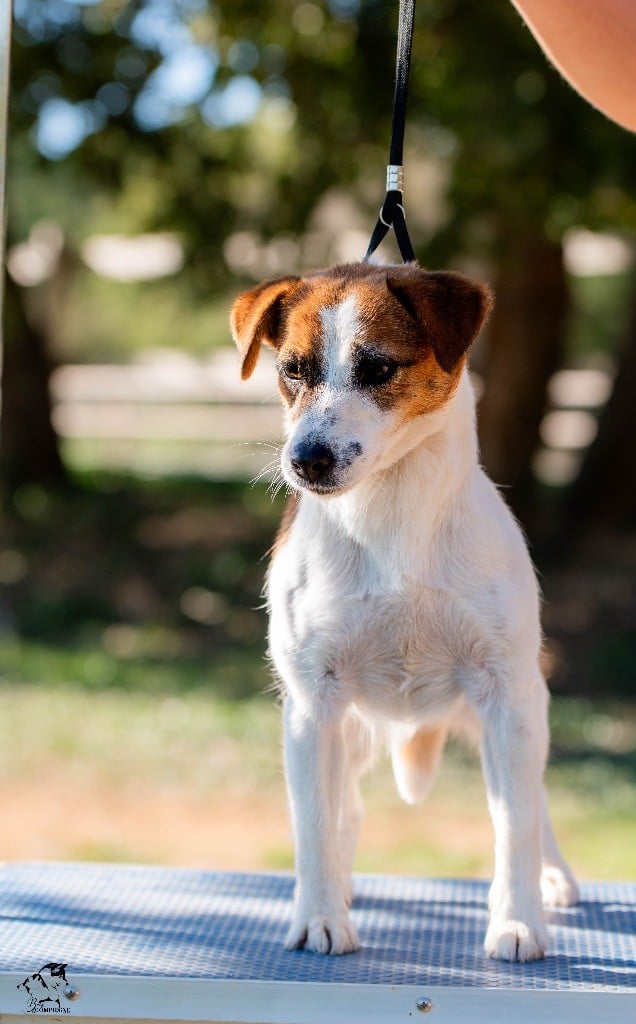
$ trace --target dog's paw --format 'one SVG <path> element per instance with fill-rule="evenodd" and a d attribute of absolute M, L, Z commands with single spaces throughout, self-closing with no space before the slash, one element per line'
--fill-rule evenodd
<path fill-rule="evenodd" d="M 544 925 L 529 925 L 521 921 L 510 919 L 503 919 L 494 917 L 490 922 L 485 939 L 484 948 L 489 957 L 509 961 L 526 962 L 544 958 L 547 946 L 547 934 Z"/>
<path fill-rule="evenodd" d="M 579 902 L 579 889 L 575 879 L 568 869 L 552 865 L 545 865 L 542 870 L 540 883 L 543 903 L 549 907 L 567 907 L 572 906 Z"/>
<path fill-rule="evenodd" d="M 342 913 L 333 915 L 298 915 L 289 930 L 285 942 L 285 948 L 291 950 L 303 948 L 321 954 L 337 955 L 354 952 L 360 948 L 360 941 L 355 927 L 347 915 Z"/>

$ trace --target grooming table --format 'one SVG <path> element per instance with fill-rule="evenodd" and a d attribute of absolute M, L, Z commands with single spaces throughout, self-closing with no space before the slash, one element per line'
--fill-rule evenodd
<path fill-rule="evenodd" d="M 38 863 L 9 865 L 0 869 L 0 1022 L 8 1024 L 27 1014 L 47 1014 L 55 1019 L 238 1022 L 245 1024 L 416 1024 L 417 1020 L 454 1024 L 474 1022 L 636 1024 L 636 885 L 587 884 L 579 907 L 550 912 L 550 953 L 543 962 L 511 965 L 486 959 L 481 948 L 487 920 L 487 883 L 376 876 L 356 877 L 354 914 L 364 945 L 358 953 L 331 959 L 303 951 L 285 952 L 282 945 L 291 910 L 293 880 L 289 875 L 221 873 L 152 867 Z"/>

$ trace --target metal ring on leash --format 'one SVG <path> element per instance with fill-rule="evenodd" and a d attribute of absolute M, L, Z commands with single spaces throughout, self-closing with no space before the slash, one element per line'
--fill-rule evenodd
<path fill-rule="evenodd" d="M 383 219 L 383 205 L 379 212 L 379 219 L 385 227 L 390 228 L 394 225 L 392 222 L 389 223 Z M 405 212 L 404 207 L 401 203 L 396 204 L 396 208 L 400 209 L 404 218 L 405 218 Z"/>

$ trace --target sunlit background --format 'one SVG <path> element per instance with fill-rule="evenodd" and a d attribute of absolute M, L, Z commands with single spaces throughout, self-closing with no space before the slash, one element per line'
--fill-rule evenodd
<path fill-rule="evenodd" d="M 224 0 L 98 0 L 15 0 L 9 162 L 9 206 L 0 474 L 4 511 L 0 531 L 0 668 L 3 732 L 0 766 L 4 856 L 143 861 L 249 868 L 292 866 L 280 756 L 279 711 L 269 689 L 262 590 L 265 560 L 285 498 L 269 487 L 281 433 L 272 361 L 266 352 L 251 381 L 241 384 L 227 326 L 227 309 L 238 290 L 267 277 L 362 257 L 382 199 L 390 125 L 397 4 L 384 0 Z M 419 0 L 405 158 L 407 220 L 421 264 L 457 268 L 494 284 L 496 311 L 473 352 L 483 463 L 509 499 L 528 535 L 545 595 L 546 667 L 554 697 L 550 785 L 557 828 L 569 858 L 581 876 L 611 878 L 636 875 L 636 473 L 636 195 L 636 142 L 588 106 L 553 71 L 507 1 Z M 451 875 L 490 873 L 492 839 L 476 757 L 451 748 L 435 793 L 421 810 L 400 806 L 384 765 L 373 775 L 359 869 Z M 382 255 L 396 259 L 390 239 Z"/>

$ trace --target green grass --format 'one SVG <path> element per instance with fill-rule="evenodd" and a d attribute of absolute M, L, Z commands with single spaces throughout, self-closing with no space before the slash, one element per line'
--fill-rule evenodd
<path fill-rule="evenodd" d="M 24 642 L 11 637 L 0 642 L 0 680 L 15 684 L 36 684 L 45 681 L 47 690 L 74 688 L 87 693 L 104 690 L 118 690 L 135 695 L 159 695 L 181 694 L 192 690 L 209 691 L 229 701 L 251 696 L 268 688 L 271 683 L 271 676 L 265 660 L 260 657 L 265 645 L 264 636 L 258 651 L 244 650 L 238 642 L 235 650 L 221 649 L 211 653 L 209 657 L 184 653 L 173 631 L 130 626 L 108 625 L 101 635 L 101 644 L 88 643 L 70 648 L 52 643 Z M 112 653 L 112 649 L 120 649 L 120 654 Z"/>
<path fill-rule="evenodd" d="M 3 685 L 0 694 L 4 739 L 0 749 L 0 776 L 6 785 L 18 779 L 50 778 L 51 765 L 79 770 L 84 778 L 118 785 L 136 777 L 153 786 L 175 785 L 194 793 L 221 790 L 232 778 L 241 789 L 265 790 L 279 782 L 279 715 L 273 700 L 259 697 L 233 702 L 199 692 L 156 694 L 110 690 L 91 692 L 65 684 L 59 677 L 39 686 Z M 49 676 L 61 670 L 53 653 L 49 662 Z"/>
<path fill-rule="evenodd" d="M 258 802 L 283 801 L 279 711 L 273 698 L 260 696 L 236 700 L 220 697 L 222 680 L 211 680 L 209 690 L 180 688 L 177 673 L 171 689 L 147 690 L 83 687 L 68 677 L 69 659 L 51 650 L 45 667 L 41 649 L 22 646 L 22 684 L 11 683 L 5 672 L 0 698 L 4 740 L 0 751 L 0 779 L 6 787 L 25 780 L 81 777 L 84 784 L 95 781 L 116 791 L 131 779 L 143 780 L 144 786 L 162 792 L 167 789 L 208 798 L 247 792 Z M 555 755 L 547 774 L 556 828 L 566 854 L 582 877 L 633 878 L 636 874 L 636 820 L 634 798 L 636 718 L 632 705 L 578 702 L 564 698 L 553 702 Z M 400 827 L 377 848 L 365 843 L 358 861 L 358 870 L 451 875 L 486 874 L 489 844 L 457 843 L 445 829 L 464 829 L 467 822 L 488 827 L 484 792 L 477 758 L 452 744 L 445 757 L 437 786 L 429 803 L 410 810 L 401 807 L 385 760 L 364 785 L 370 818 L 399 815 Z M 111 843 L 86 844 L 75 852 L 80 859 L 135 859 L 135 852 L 115 840 Z M 292 867 L 292 851 L 290 843 L 263 849 L 263 865 L 276 869 Z M 1 645 L 0 661 L 6 665 L 7 645 Z"/>

